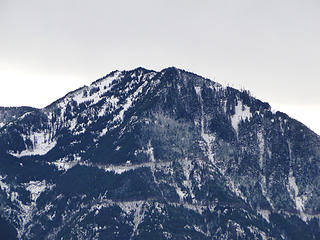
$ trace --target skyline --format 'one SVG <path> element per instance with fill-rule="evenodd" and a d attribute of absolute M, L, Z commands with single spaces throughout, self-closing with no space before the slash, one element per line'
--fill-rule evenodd
<path fill-rule="evenodd" d="M 270 1 L 254 0 L 201 1 L 196 4 L 191 1 L 168 0 L 151 2 L 143 0 L 133 2 L 127 1 L 65 1 L 59 0 L 54 2 L 34 0 L 24 2 L 3 0 L 0 4 L 0 29 L 2 33 L 0 40 L 0 75 L 2 90 L 0 98 L 0 106 L 17 106 L 26 105 L 36 107 L 43 107 L 73 90 L 86 85 L 114 70 L 129 70 L 140 66 L 158 71 L 169 66 L 174 66 L 216 81 L 224 85 L 249 90 L 256 98 L 269 103 L 274 109 L 279 110 L 300 121 L 320 135 L 320 97 L 318 93 L 320 86 L 320 49 L 319 45 L 320 33 L 318 26 L 320 22 L 320 3 L 316 1 Z"/>

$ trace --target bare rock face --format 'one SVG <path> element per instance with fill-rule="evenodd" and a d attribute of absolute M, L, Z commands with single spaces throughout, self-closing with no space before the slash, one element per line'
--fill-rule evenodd
<path fill-rule="evenodd" d="M 138 68 L 131 71 L 115 71 L 91 84 L 70 93 L 43 109 L 24 108 L 15 110 L 0 108 L 0 232 L 9 239 L 240 239 L 320 239 L 320 137 L 299 122 L 280 112 L 272 112 L 269 104 L 254 98 L 248 92 L 226 87 L 197 75 L 175 68 L 168 68 L 159 72 Z"/>

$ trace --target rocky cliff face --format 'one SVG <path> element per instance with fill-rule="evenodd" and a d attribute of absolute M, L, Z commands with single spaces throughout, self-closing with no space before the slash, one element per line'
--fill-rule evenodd
<path fill-rule="evenodd" d="M 226 87 L 197 75 L 174 68 L 168 68 L 158 72 L 140 68 L 130 71 L 115 71 L 87 86 L 70 93 L 43 109 L 33 109 L 3 122 L 0 132 L 0 228 L 5 229 L 2 234 L 16 235 L 21 239 L 320 239 L 319 221 L 320 217 L 320 138 L 301 123 L 280 112 L 272 112 L 269 105 L 250 96 L 248 92 Z"/>

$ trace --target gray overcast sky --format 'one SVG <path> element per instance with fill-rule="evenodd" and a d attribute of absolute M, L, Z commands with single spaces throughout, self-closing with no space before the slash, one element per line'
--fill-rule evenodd
<path fill-rule="evenodd" d="M 304 123 L 319 134 L 320 130 L 320 59 L 320 0 L 314 0 L 172 0 L 137 0 L 133 1 L 63 0 L 0 0 L 0 79 L 1 83 L 0 106 L 9 106 L 30 105 L 36 107 L 43 107 L 72 90 L 91 82 L 115 69 L 128 70 L 140 66 L 156 70 L 171 66 L 182 68 L 231 86 L 248 89 L 258 98 L 271 104 L 275 109 L 283 111 Z"/>

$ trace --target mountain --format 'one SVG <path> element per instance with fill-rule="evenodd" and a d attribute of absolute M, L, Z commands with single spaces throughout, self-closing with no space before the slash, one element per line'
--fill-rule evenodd
<path fill-rule="evenodd" d="M 15 239 L 320 239 L 320 137 L 301 123 L 280 112 L 273 112 L 269 104 L 252 97 L 249 92 L 227 87 L 192 73 L 172 67 L 159 72 L 139 68 L 129 71 L 115 71 L 87 86 L 78 89 L 42 109 L 23 109 L 17 114 L 8 109 L 2 109 L 0 136 L 0 238 Z"/>

